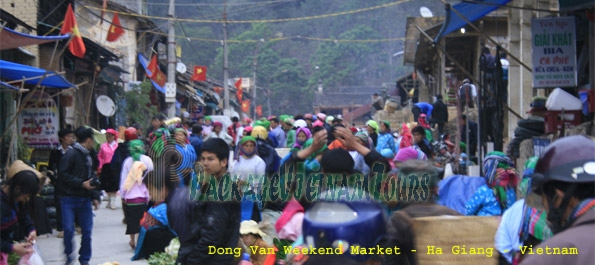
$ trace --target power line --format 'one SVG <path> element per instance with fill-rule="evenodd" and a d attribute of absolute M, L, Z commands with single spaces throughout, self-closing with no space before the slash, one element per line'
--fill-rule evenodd
<path fill-rule="evenodd" d="M 229 6 L 245 6 L 264 5 L 271 4 L 284 3 L 288 3 L 295 2 L 295 0 L 276 0 L 278 1 L 256 2 L 232 3 L 226 4 Z M 177 7 L 180 6 L 223 6 L 223 4 L 196 3 L 178 3 L 174 5 Z M 170 4 L 166 3 L 147 3 L 147 5 L 160 6 L 167 6 Z M 138 2 L 136 1 L 118 1 L 121 3 L 126 3 L 135 4 Z"/>
<path fill-rule="evenodd" d="M 303 17 L 293 18 L 276 19 L 264 20 L 227 20 L 227 23 L 236 24 L 268 23 L 275 23 L 295 21 L 300 21 L 317 19 L 347 15 L 363 12 L 384 8 L 411 1 L 412 0 L 400 0 L 395 2 L 384 4 L 376 6 L 341 12 L 319 15 Z M 121 14 L 125 14 L 129 16 L 140 17 L 149 19 L 170 20 L 181 22 L 204 23 L 222 23 L 222 20 L 207 20 L 193 19 L 175 18 L 155 16 L 151 16 L 125 12 L 118 12 Z M 102 8 L 91 6 L 84 6 L 87 8 L 97 10 L 102 10 Z M 113 13 L 118 11 L 110 10 L 107 9 L 104 11 Z"/>

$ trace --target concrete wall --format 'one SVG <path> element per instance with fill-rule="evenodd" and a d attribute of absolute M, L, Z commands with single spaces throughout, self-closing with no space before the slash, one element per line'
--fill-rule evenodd
<path fill-rule="evenodd" d="M 79 29 L 83 36 L 92 40 L 110 51 L 120 57 L 120 61 L 116 64 L 131 74 L 121 74 L 122 80 L 126 82 L 131 81 L 136 81 L 135 67 L 137 52 L 137 41 L 135 29 L 138 25 L 137 21 L 132 17 L 127 16 L 123 14 L 119 14 L 119 18 L 122 26 L 125 30 L 124 34 L 114 42 L 108 42 L 106 39 L 113 17 L 113 13 L 107 12 L 104 15 L 104 21 L 100 25 L 100 18 L 94 14 L 100 14 L 100 11 L 83 8 L 78 8 L 75 12 Z M 91 2 L 85 2 L 84 5 L 91 5 Z M 97 3 L 95 7 L 102 7 Z"/>
<path fill-rule="evenodd" d="M 37 15 L 38 5 L 37 0 L 2 0 L 0 3 L 0 8 L 13 15 L 24 22 L 28 25 L 36 28 L 37 24 Z M 37 67 L 39 66 L 39 50 L 37 45 L 30 46 L 22 47 L 27 50 L 36 56 L 35 58 L 31 58 L 24 62 L 19 62 L 31 65 Z M 29 32 L 24 28 L 20 26 L 17 26 L 17 31 L 21 31 L 30 34 L 36 34 L 36 32 Z"/>
<path fill-rule="evenodd" d="M 510 9 L 510 15 L 508 28 L 509 36 L 509 51 L 526 65 L 532 68 L 532 48 L 531 21 L 533 17 L 542 17 L 554 15 L 556 13 L 542 12 L 536 12 L 528 10 Z M 526 113 L 530 108 L 530 104 L 533 96 L 536 96 L 538 91 L 534 91 L 532 87 L 532 73 L 509 56 L 508 59 L 510 63 L 509 74 L 509 92 L 508 105 L 525 119 L 527 117 Z M 554 0 L 513 0 L 509 5 L 530 8 L 549 9 L 557 8 L 558 3 Z M 508 113 L 508 133 L 509 137 L 508 142 L 514 137 L 514 131 L 517 126 L 518 119 L 513 113 Z"/>

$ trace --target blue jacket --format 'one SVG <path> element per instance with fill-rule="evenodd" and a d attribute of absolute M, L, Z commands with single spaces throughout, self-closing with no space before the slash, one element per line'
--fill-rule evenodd
<path fill-rule="evenodd" d="M 381 132 L 378 137 L 376 148 L 375 148 L 377 152 L 382 153 L 383 148 L 384 149 L 389 149 L 394 153 L 392 154 L 396 154 L 397 150 L 395 143 L 394 138 L 390 133 Z"/>
<path fill-rule="evenodd" d="M 466 215 L 489 216 L 498 216 L 502 215 L 502 210 L 493 190 L 486 185 L 482 185 L 484 186 L 479 187 L 471 199 L 467 202 L 465 206 L 466 210 Z M 510 208 L 516 200 L 516 194 L 513 188 L 508 188 L 506 191 L 507 199 L 506 204 L 506 208 Z"/>
<path fill-rule="evenodd" d="M 414 105 L 420 108 L 421 112 L 422 113 L 427 115 L 426 120 L 429 121 L 429 118 L 430 120 L 432 114 L 433 108 L 432 104 L 431 104 L 424 102 L 419 102 L 415 104 Z"/>
<path fill-rule="evenodd" d="M 190 134 L 189 141 L 190 143 L 193 147 L 196 153 L 196 157 L 199 158 L 200 156 L 201 151 L 203 142 L 203 140 L 201 136 L 198 136 L 194 134 L 192 134 L 191 136 Z"/>

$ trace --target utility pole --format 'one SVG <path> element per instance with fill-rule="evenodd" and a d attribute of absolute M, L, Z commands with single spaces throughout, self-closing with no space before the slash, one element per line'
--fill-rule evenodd
<path fill-rule="evenodd" d="M 224 86 L 224 116 L 226 111 L 228 112 L 228 116 L 230 116 L 231 112 L 230 107 L 229 97 L 228 76 L 228 56 L 227 37 L 226 4 L 226 0 L 224 0 L 224 7 L 223 20 L 224 26 L 223 24 L 224 36 L 223 44 L 224 46 L 224 70 L 223 68 L 224 76 L 223 80 Z"/>
<path fill-rule="evenodd" d="M 260 39 L 260 40 L 261 41 L 256 43 L 254 59 L 253 60 L 253 89 L 252 94 L 253 116 L 253 121 L 257 119 L 256 109 L 257 103 L 256 101 L 257 93 L 256 89 L 257 89 L 256 83 L 257 75 L 256 69 L 257 71 L 257 62 L 259 51 L 259 47 L 260 43 L 264 43 L 264 39 Z"/>
<path fill-rule="evenodd" d="M 256 75 L 257 63 L 258 51 L 258 47 L 259 43 L 257 43 L 256 46 L 255 53 L 253 61 L 253 80 L 252 95 L 253 115 L 253 119 L 255 122 L 257 118 L 256 111 L 256 105 L 257 107 L 256 99 Z"/>
<path fill-rule="evenodd" d="M 168 48 L 167 59 L 168 63 L 166 91 L 167 115 L 169 119 L 175 117 L 175 103 L 177 90 L 176 87 L 176 71 L 175 69 L 176 65 L 175 42 L 174 18 L 175 14 L 175 0 L 170 0 L 169 10 L 168 14 L 170 18 L 169 22 L 168 43 Z"/>

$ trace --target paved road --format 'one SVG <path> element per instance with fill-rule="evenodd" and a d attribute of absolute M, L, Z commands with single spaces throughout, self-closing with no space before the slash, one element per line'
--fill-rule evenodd
<path fill-rule="evenodd" d="M 125 226 L 122 222 L 123 216 L 119 199 L 118 200 L 118 210 L 113 210 L 105 208 L 106 202 L 102 202 L 101 208 L 95 211 L 94 226 L 92 238 L 92 258 L 90 262 L 91 265 L 99 265 L 108 262 L 118 262 L 123 265 L 129 264 L 134 265 L 147 265 L 146 259 L 132 262 L 130 259 L 133 255 L 133 251 L 128 244 L 129 240 L 129 236 L 125 234 Z M 57 233 L 55 230 L 52 235 L 47 236 L 43 235 L 38 238 L 38 245 L 47 265 L 51 265 L 64 264 L 65 260 L 63 243 L 63 239 L 56 237 Z M 77 251 L 80 244 L 80 235 L 75 236 Z"/>

